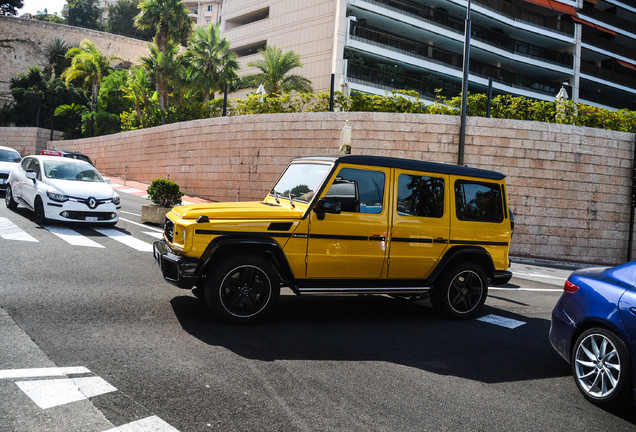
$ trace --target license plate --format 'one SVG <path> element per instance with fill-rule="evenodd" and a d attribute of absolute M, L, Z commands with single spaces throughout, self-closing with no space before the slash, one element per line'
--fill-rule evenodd
<path fill-rule="evenodd" d="M 98 217 L 90 217 L 90 216 L 85 218 L 85 221 L 90 222 L 96 222 L 98 221 Z"/>

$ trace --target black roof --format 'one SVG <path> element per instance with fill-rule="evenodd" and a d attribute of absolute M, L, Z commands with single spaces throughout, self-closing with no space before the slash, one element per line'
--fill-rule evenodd
<path fill-rule="evenodd" d="M 412 170 L 464 176 L 469 177 L 475 177 L 498 180 L 505 178 L 504 174 L 498 172 L 487 170 L 462 166 L 407 159 L 380 156 L 362 155 L 342 155 L 340 156 L 316 156 L 295 158 L 294 161 L 319 161 L 344 163 Z"/>

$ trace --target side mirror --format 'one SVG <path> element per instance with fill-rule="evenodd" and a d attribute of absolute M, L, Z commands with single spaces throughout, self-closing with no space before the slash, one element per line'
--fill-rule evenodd
<path fill-rule="evenodd" d="M 315 212 L 319 220 L 323 220 L 326 213 L 335 214 L 341 214 L 341 203 L 338 201 L 333 201 L 327 198 L 321 198 L 316 204 L 314 208 L 314 212 Z"/>
<path fill-rule="evenodd" d="M 37 179 L 37 173 L 33 171 L 26 171 L 26 177 L 34 181 Z"/>

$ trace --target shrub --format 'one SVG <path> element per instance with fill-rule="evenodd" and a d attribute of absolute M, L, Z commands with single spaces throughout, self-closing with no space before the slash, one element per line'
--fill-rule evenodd
<path fill-rule="evenodd" d="M 148 197 L 155 204 L 164 207 L 168 207 L 170 208 L 181 204 L 181 197 L 185 194 L 179 190 L 181 189 L 179 185 L 166 179 L 155 179 L 147 189 Z"/>

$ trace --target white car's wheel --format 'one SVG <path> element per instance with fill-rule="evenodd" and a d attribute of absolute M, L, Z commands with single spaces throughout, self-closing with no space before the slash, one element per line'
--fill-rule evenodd
<path fill-rule="evenodd" d="M 42 200 L 38 195 L 35 200 L 34 207 L 35 222 L 40 225 L 46 224 L 47 220 L 45 215 L 44 206 Z"/>
<path fill-rule="evenodd" d="M 7 188 L 5 194 L 5 201 L 6 207 L 12 210 L 16 209 L 18 205 L 18 203 L 14 200 L 12 190 L 10 185 L 7 185 Z"/>

